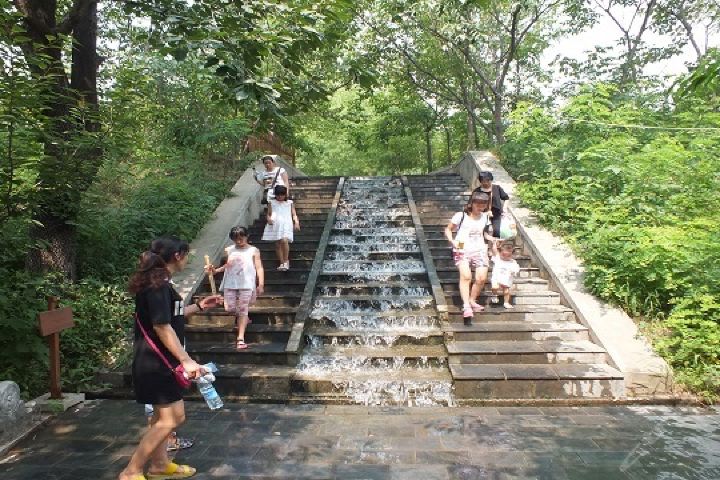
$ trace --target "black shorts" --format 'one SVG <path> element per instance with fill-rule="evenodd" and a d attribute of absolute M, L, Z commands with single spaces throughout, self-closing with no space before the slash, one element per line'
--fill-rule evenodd
<path fill-rule="evenodd" d="M 133 362 L 132 375 L 136 401 L 141 404 L 161 405 L 173 403 L 182 399 L 184 391 L 176 382 L 172 373 L 166 367 L 162 370 L 157 370 L 154 365 L 147 365 L 143 366 L 141 362 Z"/>

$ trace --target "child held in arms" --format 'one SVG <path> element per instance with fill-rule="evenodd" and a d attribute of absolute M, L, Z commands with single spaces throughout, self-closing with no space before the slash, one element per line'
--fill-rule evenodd
<path fill-rule="evenodd" d="M 231 229 L 229 237 L 235 243 L 225 249 L 227 260 L 224 265 L 216 269 L 212 265 L 208 266 L 209 274 L 216 272 L 225 272 L 220 287 L 224 294 L 225 311 L 234 312 L 238 328 L 236 346 L 238 350 L 248 348 L 244 338 L 246 328 L 249 322 L 249 307 L 255 303 L 257 295 L 264 292 L 264 272 L 259 249 L 249 244 L 249 237 L 247 229 L 241 226 L 236 226 Z"/>
<path fill-rule="evenodd" d="M 278 271 L 286 271 L 290 269 L 289 254 L 289 245 L 293 242 L 294 236 L 294 231 L 300 231 L 300 225 L 293 200 L 288 199 L 288 191 L 286 187 L 281 185 L 274 186 L 274 198 L 269 200 L 267 214 L 267 223 L 264 230 L 262 240 L 265 241 L 275 241 L 275 249 L 279 264 Z"/>
<path fill-rule="evenodd" d="M 490 219 L 492 227 L 492 233 L 493 237 L 500 238 L 500 233 L 501 219 L 504 211 L 505 201 L 509 200 L 509 196 L 500 185 L 493 183 L 494 177 L 491 171 L 482 171 L 478 174 L 478 178 L 480 185 L 472 193 L 483 192 L 490 196 Z"/>
<path fill-rule="evenodd" d="M 513 279 L 519 273 L 520 268 L 517 262 L 513 257 L 514 243 L 511 241 L 503 241 L 497 240 L 492 242 L 492 256 L 493 268 L 491 278 L 491 286 L 493 295 L 492 299 L 493 303 L 497 302 L 497 295 L 503 295 L 504 299 L 504 307 L 508 309 L 512 309 L 510 291 L 513 284 Z"/>

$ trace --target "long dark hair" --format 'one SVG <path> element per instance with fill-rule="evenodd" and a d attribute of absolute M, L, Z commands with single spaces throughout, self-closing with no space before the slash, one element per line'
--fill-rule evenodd
<path fill-rule="evenodd" d="M 158 288 L 168 280 L 171 275 L 167 265 L 175 261 L 175 256 L 177 253 L 184 255 L 188 253 L 189 247 L 188 243 L 175 237 L 161 237 L 152 241 L 149 249 L 141 254 L 137 269 L 131 277 L 129 284 L 129 289 L 130 293 L 135 294 L 147 288 Z"/>

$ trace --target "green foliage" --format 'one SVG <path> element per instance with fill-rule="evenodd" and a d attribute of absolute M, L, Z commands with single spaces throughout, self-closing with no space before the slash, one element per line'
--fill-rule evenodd
<path fill-rule="evenodd" d="M 372 92 L 372 97 L 367 97 L 357 90 L 338 90 L 329 101 L 318 106 L 313 112 L 295 118 L 299 148 L 299 167 L 308 174 L 338 175 L 386 175 L 404 173 L 418 173 L 428 171 L 428 165 L 425 142 L 425 127 L 430 129 L 434 169 L 450 163 L 446 152 L 448 148 L 443 130 L 438 130 L 436 112 L 413 94 L 389 88 Z M 457 142 L 458 137 L 462 138 L 464 126 L 451 124 L 447 127 L 451 132 L 451 159 L 457 158 L 461 151 Z"/>
<path fill-rule="evenodd" d="M 71 306 L 76 326 L 61 333 L 61 375 L 64 390 L 82 390 L 88 387 L 98 369 L 114 367 L 128 349 L 128 332 L 131 325 L 132 305 L 122 286 L 110 285 L 89 279 L 76 283 L 67 282 L 60 276 L 33 277 L 21 270 L 0 279 L 0 327 L 4 331 L 0 341 L 0 378 L 9 378 L 18 383 L 24 396 L 33 397 L 48 390 L 48 344 L 39 334 L 37 324 L 37 313 L 47 309 L 46 295 L 58 295 L 61 299 L 61 306 Z"/>
<path fill-rule="evenodd" d="M 582 89 L 562 110 L 552 111 L 537 105 L 523 104 L 512 114 L 512 123 L 507 131 L 509 140 L 503 151 L 504 162 L 509 171 L 522 181 L 519 190 L 523 200 L 549 228 L 567 236 L 586 265 L 586 286 L 596 295 L 623 308 L 631 315 L 661 323 L 660 335 L 653 339 L 678 373 L 678 378 L 701 393 L 710 396 L 719 394 L 717 350 L 707 350 L 706 345 L 717 345 L 719 323 L 716 304 L 720 302 L 720 186 L 720 136 L 716 130 L 698 130 L 697 127 L 720 128 L 720 116 L 708 106 L 689 98 L 674 110 L 659 109 L 621 98 L 615 87 L 601 84 Z"/>

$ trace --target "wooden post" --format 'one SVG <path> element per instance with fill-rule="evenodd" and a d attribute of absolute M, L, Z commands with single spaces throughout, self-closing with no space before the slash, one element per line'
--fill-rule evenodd
<path fill-rule="evenodd" d="M 51 295 L 48 299 L 48 312 L 38 313 L 39 327 L 42 336 L 48 337 L 49 348 L 50 372 L 50 399 L 62 399 L 60 376 L 60 331 L 74 326 L 72 311 L 69 307 L 58 309 L 59 299 Z"/>
<path fill-rule="evenodd" d="M 208 277 L 211 289 L 212 294 L 215 295 L 217 294 L 217 291 L 215 283 L 214 275 L 212 272 L 208 272 Z M 205 265 L 206 267 L 210 265 L 209 255 L 205 255 Z"/>

